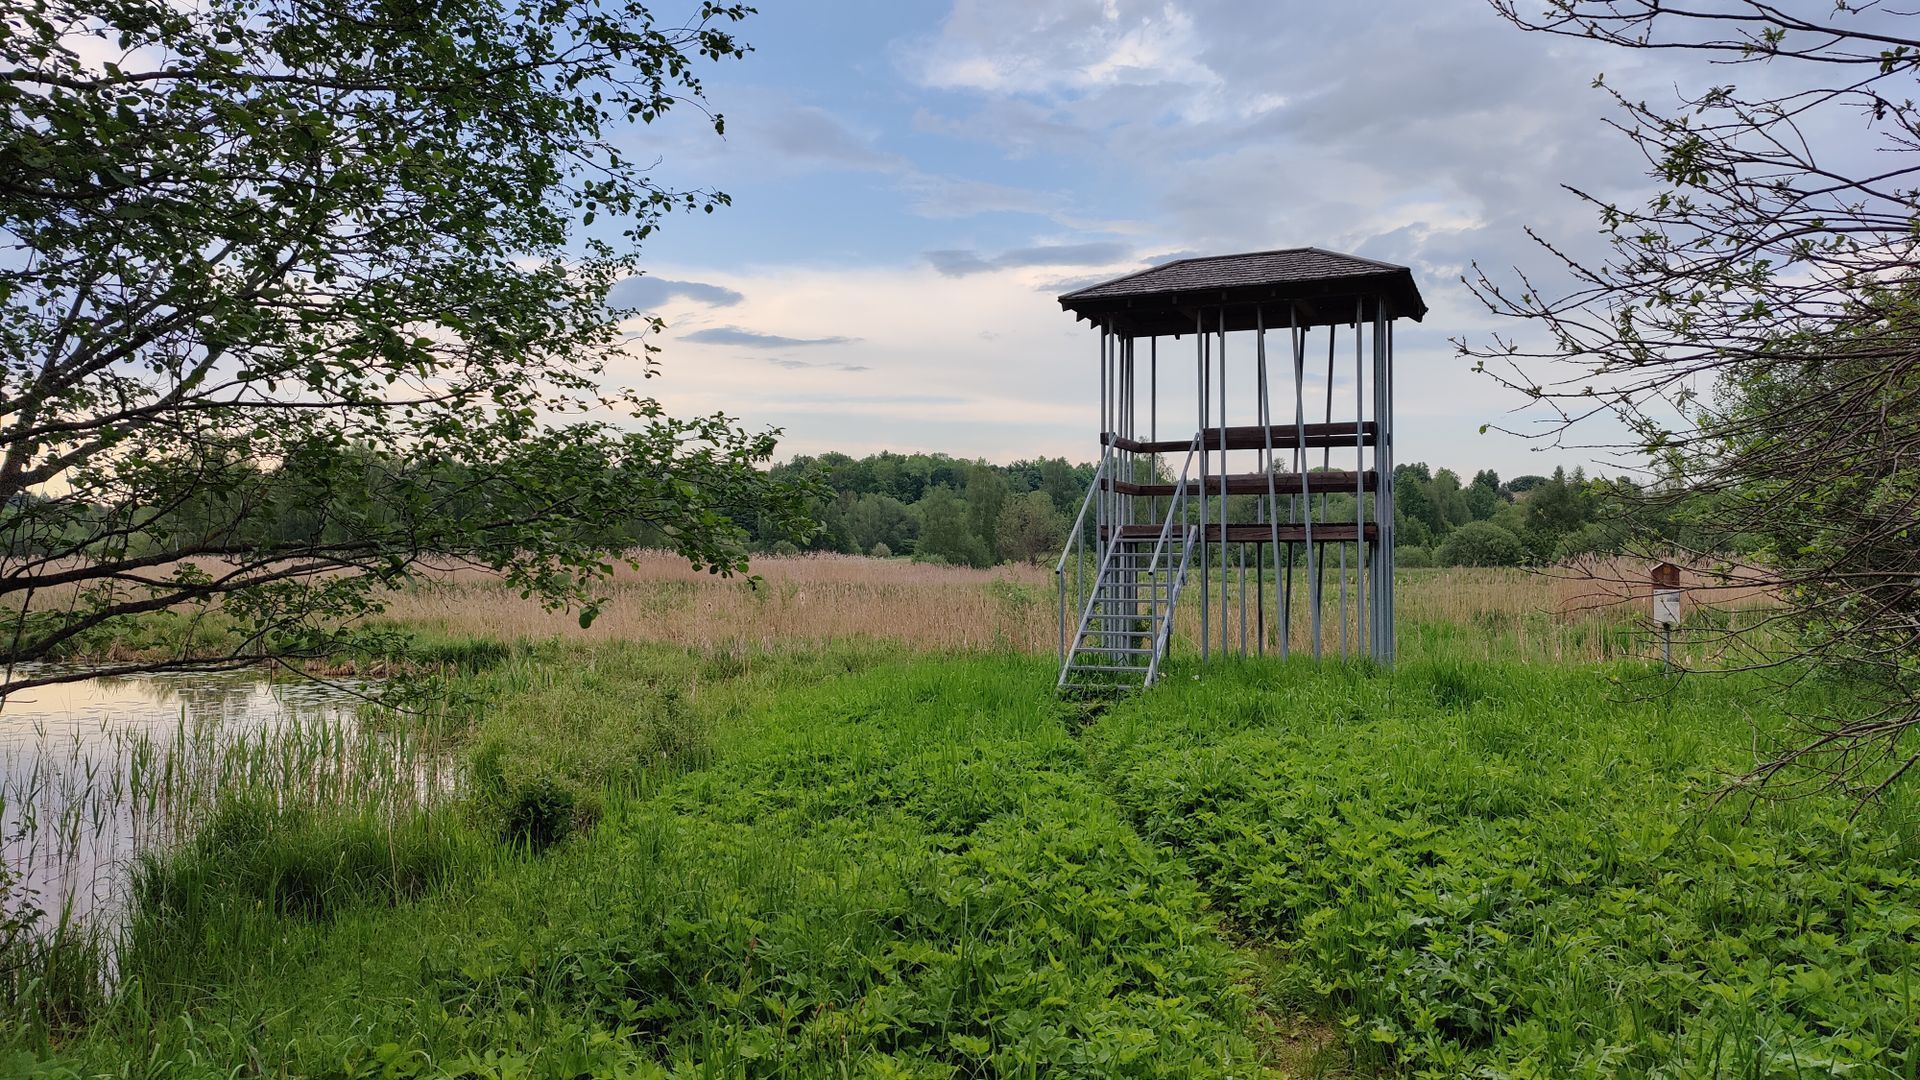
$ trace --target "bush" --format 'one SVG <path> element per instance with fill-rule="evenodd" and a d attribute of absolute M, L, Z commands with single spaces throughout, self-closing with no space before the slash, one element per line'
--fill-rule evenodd
<path fill-rule="evenodd" d="M 503 817 L 503 834 L 509 842 L 524 845 L 535 851 L 544 850 L 565 837 L 573 830 L 579 811 L 579 803 L 573 791 L 547 776 L 541 775 L 519 785 L 506 796 Z"/>
<path fill-rule="evenodd" d="M 541 851 L 563 839 L 579 825 L 598 817 L 598 801 L 583 795 L 583 778 L 564 779 L 547 770 L 549 765 L 569 764 L 544 760 L 535 747 L 516 746 L 501 738 L 488 738 L 473 755 L 473 783 L 476 809 L 501 841 Z"/>
<path fill-rule="evenodd" d="M 886 543 L 882 542 L 875 543 L 870 552 L 871 557 L 884 559 L 892 557 L 893 552 Z"/>
<path fill-rule="evenodd" d="M 1479 567 L 1518 566 L 1526 560 L 1527 549 L 1520 539 L 1507 529 L 1487 522 L 1470 522 L 1453 531 L 1440 545 L 1435 555 L 1441 565 Z"/>
<path fill-rule="evenodd" d="M 1396 566 L 1400 568 L 1429 568 L 1436 565 L 1433 552 L 1430 548 L 1415 545 L 1413 546 L 1396 546 L 1394 553 Z"/>

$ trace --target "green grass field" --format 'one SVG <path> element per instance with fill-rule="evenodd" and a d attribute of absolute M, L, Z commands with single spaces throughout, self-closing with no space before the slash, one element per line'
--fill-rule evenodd
<path fill-rule="evenodd" d="M 458 683 L 475 719 L 455 744 L 472 778 L 454 799 L 406 811 L 296 807 L 236 794 L 184 849 L 145 867 L 110 989 L 36 954 L 7 976 L 0 1067 L 57 1075 L 362 1077 L 1563 1076 L 1920 1077 L 1920 826 L 1905 792 L 1853 819 L 1849 803 L 1819 798 L 1756 806 L 1707 798 L 1782 721 L 1777 691 L 1746 677 L 1666 679 L 1641 666 L 1571 667 L 1417 659 L 1389 671 L 1275 662 L 1174 667 L 1155 691 L 1104 709 L 1055 699 L 1049 657 L 909 654 L 881 646 L 700 655 L 664 646 L 555 644 L 518 649 Z"/>

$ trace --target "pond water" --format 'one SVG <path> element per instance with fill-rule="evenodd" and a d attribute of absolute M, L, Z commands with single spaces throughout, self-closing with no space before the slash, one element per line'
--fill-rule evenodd
<path fill-rule="evenodd" d="M 332 799 L 363 796 L 382 785 L 366 785 L 369 771 L 417 773 L 404 752 L 359 721 L 365 688 L 300 680 L 269 681 L 256 671 L 159 674 L 132 678 L 92 678 L 20 691 L 0 703 L 0 910 L 15 914 L 29 906 L 96 924 L 121 908 L 132 862 L 140 853 L 186 836 L 223 797 L 242 790 L 270 793 L 273 798 Z"/>

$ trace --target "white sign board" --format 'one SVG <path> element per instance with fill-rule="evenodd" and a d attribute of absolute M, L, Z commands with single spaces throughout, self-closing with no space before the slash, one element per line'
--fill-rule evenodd
<path fill-rule="evenodd" d="M 1653 593 L 1653 620 L 1655 624 L 1670 627 L 1679 625 L 1681 621 L 1681 591 L 1676 589 L 1656 589 Z"/>

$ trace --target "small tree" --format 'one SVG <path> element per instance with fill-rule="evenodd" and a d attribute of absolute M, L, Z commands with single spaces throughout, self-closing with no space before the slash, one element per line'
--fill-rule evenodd
<path fill-rule="evenodd" d="M 891 496 L 879 494 L 864 494 L 853 500 L 847 511 L 846 526 L 854 550 L 869 551 L 877 546 L 903 549 L 909 546 L 915 535 L 917 523 L 910 508 Z"/>
<path fill-rule="evenodd" d="M 0 694 L 69 676 L 15 664 L 58 657 L 148 614 L 171 613 L 221 628 L 211 647 L 112 670 L 319 654 L 342 647 L 353 622 L 430 565 L 480 565 L 548 605 L 595 612 L 594 582 L 637 528 L 659 537 L 695 564 L 723 573 L 744 569 L 748 520 L 800 527 L 797 490 L 762 473 L 775 433 L 743 431 L 721 415 L 676 421 L 649 398 L 602 386 L 610 364 L 631 356 L 630 313 L 607 309 L 608 287 L 637 269 L 637 244 L 674 208 L 714 209 L 724 195 L 660 189 L 618 144 L 675 105 L 702 102 L 696 64 L 745 54 L 729 28 L 748 8 L 707 2 L 688 25 L 661 25 L 640 2 L 465 0 L 409 5 L 223 0 L 181 5 L 129 0 L 34 0 L 9 6 L 0 45 L 0 456 Z"/>
<path fill-rule="evenodd" d="M 1470 282 L 1490 308 L 1543 332 L 1532 344 L 1502 337 L 1460 347 L 1544 409 L 1556 440 L 1593 415 L 1617 416 L 1631 436 L 1624 449 L 1647 454 L 1656 480 L 1641 508 L 1657 520 L 1683 519 L 1702 559 L 1727 560 L 1733 578 L 1775 583 L 1786 597 L 1801 659 L 1864 676 L 1870 703 L 1861 710 L 1808 718 L 1811 727 L 1755 771 L 1758 777 L 1792 776 L 1871 795 L 1919 764 L 1920 610 L 1913 538 L 1920 535 L 1920 322 L 1914 316 L 1916 248 L 1920 248 L 1920 108 L 1912 94 L 1920 68 L 1920 17 L 1872 3 L 1836 2 L 1819 15 L 1752 0 L 1675 7 L 1653 0 L 1491 0 L 1496 13 L 1522 29 L 1707 60 L 1693 90 L 1662 106 L 1610 90 L 1618 115 L 1611 123 L 1644 157 L 1657 190 L 1640 205 L 1622 205 L 1570 187 L 1596 209 L 1612 250 L 1600 260 L 1581 260 L 1541 239 L 1560 288 L 1522 275 L 1503 285 L 1477 269 Z"/>
<path fill-rule="evenodd" d="M 1498 474 L 1492 470 L 1482 470 L 1475 474 L 1471 485 L 1465 490 L 1472 520 L 1488 520 L 1499 510 L 1505 499 Z"/>
<path fill-rule="evenodd" d="M 922 560 L 938 560 L 943 563 L 979 567 L 991 566 L 992 557 L 985 540 L 972 531 L 967 504 L 947 486 L 930 487 L 916 505 L 921 521 L 915 555 Z"/>
<path fill-rule="evenodd" d="M 998 548 L 1004 558 L 1037 565 L 1058 553 L 1065 541 L 1068 524 L 1047 492 L 1035 490 L 1007 500 L 1000 513 L 997 525 Z"/>
<path fill-rule="evenodd" d="M 1437 549 L 1435 557 L 1440 564 L 1449 566 L 1482 567 L 1516 566 L 1526 561 L 1528 553 L 1525 544 L 1509 530 L 1488 522 L 1470 522 L 1451 532 Z"/>
<path fill-rule="evenodd" d="M 1003 508 L 1010 498 L 1010 488 L 1004 476 L 995 468 L 983 462 L 977 462 L 967 467 L 964 497 L 968 512 L 968 527 L 987 549 L 985 564 L 996 562 L 996 553 L 1000 559 L 1015 557 L 1003 551 L 995 553 L 998 523 Z"/>

